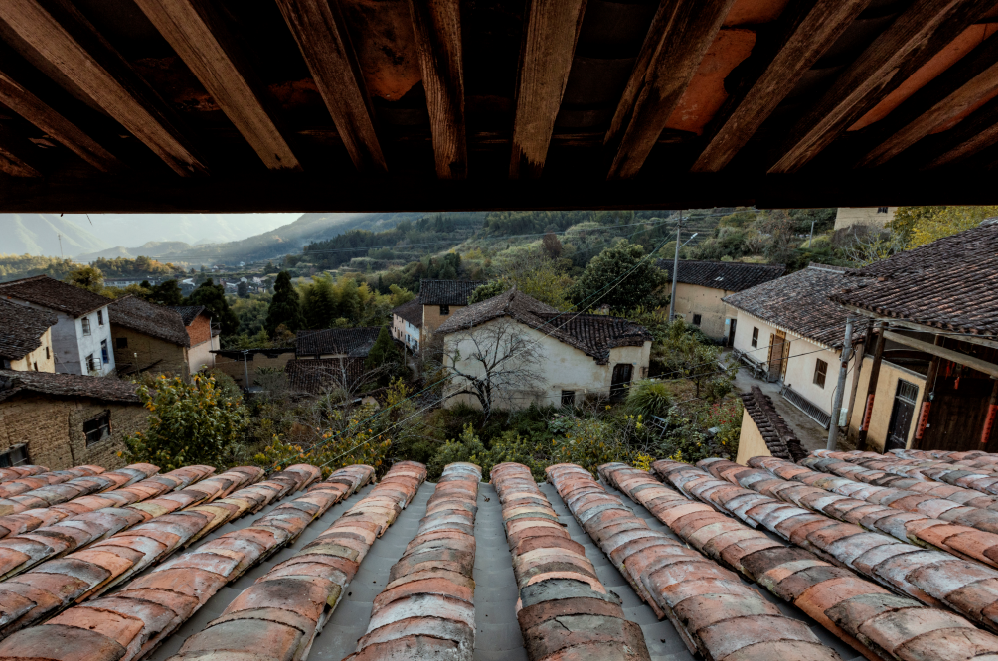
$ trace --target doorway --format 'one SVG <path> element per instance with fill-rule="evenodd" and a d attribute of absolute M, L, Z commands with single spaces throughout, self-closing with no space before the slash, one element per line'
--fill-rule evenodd
<path fill-rule="evenodd" d="M 734 347 L 736 332 L 737 319 L 732 318 L 734 319 L 730 319 L 730 325 L 729 334 L 727 340 L 727 346 Z"/>
<path fill-rule="evenodd" d="M 913 418 L 919 392 L 918 385 L 899 379 L 884 450 L 886 452 L 893 449 L 903 449 L 907 447 L 909 429 Z"/>
<path fill-rule="evenodd" d="M 786 353 L 789 347 L 785 341 L 786 335 L 784 331 L 777 330 L 775 333 L 770 335 L 770 341 L 768 363 L 768 381 L 774 382 L 780 379 L 784 375 L 786 360 L 785 361 Z"/>
<path fill-rule="evenodd" d="M 631 382 L 633 367 L 631 364 L 616 364 L 613 369 L 611 382 L 610 395 L 611 401 L 621 401 L 626 397 L 627 389 L 627 385 Z"/>

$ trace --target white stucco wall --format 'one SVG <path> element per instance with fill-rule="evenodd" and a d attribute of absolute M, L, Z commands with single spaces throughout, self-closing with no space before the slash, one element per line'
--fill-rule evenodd
<path fill-rule="evenodd" d="M 19 360 L 11 361 L 10 369 L 16 371 L 34 371 L 37 364 L 37 371 L 51 373 L 55 372 L 55 355 L 52 346 L 52 329 L 48 328 L 40 338 L 41 346 L 33 351 L 27 354 Z"/>
<path fill-rule="evenodd" d="M 203 368 L 210 368 L 214 366 L 214 354 L 210 353 L 213 349 L 217 349 L 218 338 L 212 338 L 212 339 L 193 346 L 187 350 L 188 363 L 190 374 L 194 374 Z"/>
<path fill-rule="evenodd" d="M 86 356 L 94 354 L 95 376 L 105 376 L 114 370 L 114 359 L 110 325 L 107 306 L 100 310 L 104 324 L 98 324 L 98 310 L 74 319 L 73 323 L 79 349 L 78 361 L 75 367 L 80 371 L 69 372 L 76 374 L 88 374 L 86 367 Z M 90 335 L 84 335 L 82 321 L 85 317 L 90 320 Z M 104 362 L 101 351 L 101 341 L 106 341 L 108 360 Z"/>
<path fill-rule="evenodd" d="M 407 345 L 411 351 L 418 351 L 420 332 L 418 327 L 403 318 L 397 314 L 393 314 L 393 319 L 392 332 L 394 337 Z"/>
<path fill-rule="evenodd" d="M 675 311 L 678 315 L 682 315 L 688 323 L 694 323 L 694 314 L 701 314 L 700 328 L 709 337 L 715 340 L 721 340 L 725 335 L 727 327 L 726 320 L 737 317 L 737 310 L 722 301 L 724 297 L 734 292 L 726 290 L 679 282 L 676 286 L 676 294 Z"/>
<path fill-rule="evenodd" d="M 515 393 L 493 405 L 502 408 L 524 408 L 535 402 L 542 406 L 560 406 L 562 390 L 575 390 L 577 403 L 581 403 L 586 394 L 609 395 L 613 368 L 616 364 L 626 363 L 632 365 L 632 382 L 646 377 L 650 358 L 651 342 L 646 342 L 640 347 L 617 347 L 610 350 L 608 364 L 600 365 L 584 352 L 522 324 L 517 324 L 528 338 L 538 343 L 542 363 L 537 367 L 540 377 L 533 391 Z M 464 358 L 456 365 L 461 371 L 473 373 L 482 367 L 466 359 L 474 350 L 474 345 L 467 337 L 465 332 L 448 334 L 444 339 L 444 346 L 447 356 L 459 355 Z M 476 398 L 466 395 L 460 395 L 446 400 L 445 406 L 451 407 L 463 402 L 477 407 Z M 460 389 L 460 383 L 455 382 L 448 386 L 447 395 Z"/>

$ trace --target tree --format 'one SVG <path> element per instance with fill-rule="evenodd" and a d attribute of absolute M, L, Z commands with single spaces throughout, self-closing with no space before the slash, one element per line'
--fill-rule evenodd
<path fill-rule="evenodd" d="M 239 319 L 231 309 L 226 299 L 223 286 L 214 284 L 213 279 L 209 278 L 191 293 L 186 300 L 185 305 L 201 305 L 208 309 L 212 317 L 213 322 L 220 324 L 222 335 L 230 335 L 236 333 L 239 327 Z"/>
<path fill-rule="evenodd" d="M 399 359 L 398 350 L 392 338 L 387 326 L 382 326 L 378 336 L 365 361 L 365 366 L 368 370 L 380 367 L 388 363 L 396 363 Z"/>
<path fill-rule="evenodd" d="M 179 306 L 183 305 L 183 295 L 176 279 L 170 279 L 162 282 L 152 288 L 151 300 L 159 304 L 169 306 Z"/>
<path fill-rule="evenodd" d="M 496 279 L 488 282 L 477 287 L 468 298 L 469 305 L 483 301 L 503 293 L 509 289 L 509 285 L 502 279 Z"/>
<path fill-rule="evenodd" d="M 902 207 L 898 209 L 890 229 L 903 237 L 907 249 L 918 247 L 932 242 L 938 239 L 953 235 L 978 226 L 986 218 L 998 216 L 998 206 L 948 206 L 944 207 Z"/>
<path fill-rule="evenodd" d="M 563 246 L 557 236 L 554 232 L 549 232 L 542 238 L 542 247 L 547 256 L 553 259 L 556 259 L 560 257 L 563 250 Z"/>
<path fill-rule="evenodd" d="M 273 297 L 270 303 L 264 327 L 268 334 L 273 337 L 278 326 L 283 324 L 287 329 L 293 332 L 299 330 L 303 327 L 303 323 L 299 300 L 299 296 L 292 283 L 289 272 L 285 270 L 280 272 L 275 280 Z"/>
<path fill-rule="evenodd" d="M 276 268 L 273 264 L 269 259 L 264 269 L 264 273 L 267 274 L 274 272 Z"/>
<path fill-rule="evenodd" d="M 244 281 L 240 281 L 237 287 L 237 295 L 241 298 L 248 298 L 248 284 Z"/>
<path fill-rule="evenodd" d="M 539 345 L 526 331 L 526 327 L 510 318 L 500 318 L 479 326 L 449 334 L 446 338 L 442 366 L 450 378 L 445 394 L 445 400 L 460 395 L 470 395 L 476 399 L 484 413 L 484 421 L 488 421 L 494 409 L 504 404 L 509 405 L 534 390 L 541 378 L 540 366 L 541 354 Z"/>
<path fill-rule="evenodd" d="M 104 279 L 101 270 L 93 266 L 88 265 L 78 267 L 69 273 L 67 277 L 67 282 L 81 288 L 98 294 L 103 288 Z"/>
<path fill-rule="evenodd" d="M 655 265 L 654 260 L 645 256 L 642 248 L 622 240 L 613 246 L 606 248 L 590 261 L 583 273 L 569 292 L 572 302 L 585 309 L 606 305 L 616 312 L 621 312 L 641 306 L 653 307 L 657 304 L 656 291 L 667 282 L 667 275 Z"/>
<path fill-rule="evenodd" d="M 145 408 L 150 411 L 148 430 L 137 432 L 125 439 L 127 461 L 154 463 L 166 471 L 192 464 L 207 464 L 222 469 L 234 461 L 246 424 L 246 412 L 240 399 L 227 396 L 214 378 L 199 373 L 194 375 L 190 384 L 185 383 L 179 378 L 169 380 L 161 376 L 153 389 L 142 385 L 137 391 Z"/>

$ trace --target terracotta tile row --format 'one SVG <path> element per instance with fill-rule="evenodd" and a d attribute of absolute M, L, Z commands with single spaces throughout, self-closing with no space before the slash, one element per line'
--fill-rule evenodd
<path fill-rule="evenodd" d="M 201 495 L 200 501 L 183 511 L 163 515 L 132 526 L 148 514 L 140 510 L 122 508 L 94 513 L 109 516 L 110 525 L 117 525 L 123 517 L 128 528 L 108 537 L 102 534 L 104 521 L 97 519 L 82 521 L 80 526 L 42 537 L 38 530 L 25 536 L 36 544 L 56 547 L 55 539 L 77 540 L 81 546 L 90 543 L 88 548 L 67 553 L 54 553 L 43 563 L 32 557 L 33 569 L 0 584 L 0 637 L 39 622 L 72 605 L 100 595 L 197 540 L 224 523 L 247 513 L 253 513 L 269 503 L 301 488 L 319 477 L 318 469 L 307 465 L 298 465 L 257 484 L 240 490 L 225 499 L 213 500 L 237 480 L 259 477 L 260 469 L 243 467 L 210 479 L 216 488 L 203 489 L 209 480 L 169 496 L 182 496 L 184 500 Z M 27 544 L 23 544 L 20 551 L 34 551 Z"/>
<path fill-rule="evenodd" d="M 23 464 L 18 466 L 0 468 L 0 483 L 5 482 L 23 477 L 49 472 L 49 468 L 44 466 L 38 465 Z"/>
<path fill-rule="evenodd" d="M 850 571 L 821 560 L 813 554 L 778 541 L 723 512 L 730 490 L 707 488 L 706 504 L 692 502 L 682 494 L 662 484 L 646 472 L 618 463 L 598 467 L 603 479 L 643 505 L 689 545 L 798 607 L 835 635 L 869 659 L 912 661 L 943 658 L 970 658 L 985 650 L 998 649 L 998 637 L 978 630 L 968 621 L 894 593 L 856 575 Z M 947 626 L 935 630 L 929 625 L 941 623 Z M 946 654 L 939 655 L 940 645 L 947 647 Z M 963 620 L 958 626 L 951 626 L 955 620 Z"/>
<path fill-rule="evenodd" d="M 391 569 L 387 586 L 374 600 L 370 622 L 366 634 L 359 640 L 356 652 L 346 658 L 352 661 L 419 661 L 429 658 L 441 658 L 450 661 L 472 661 L 474 657 L 475 621 L 473 569 L 476 551 L 474 529 L 481 470 L 477 465 L 460 462 L 447 464 L 427 504 L 426 515 L 421 519 L 415 536 L 400 559 Z"/>
<path fill-rule="evenodd" d="M 226 534 L 178 557 L 130 583 L 115 593 L 70 608 L 44 624 L 19 631 L 0 643 L 0 659 L 53 659 L 89 661 L 129 661 L 142 658 L 153 650 L 224 586 L 295 539 L 311 521 L 368 480 L 374 469 L 366 466 L 352 466 L 335 472 L 331 478 L 347 477 L 348 481 L 324 482 L 294 499 L 279 506 L 246 528 Z M 297 489 L 314 480 L 320 473 L 318 468 L 297 464 L 279 476 L 282 482 L 296 475 L 301 479 Z M 269 480 L 215 502 L 235 501 L 241 499 L 239 495 L 266 484 Z M 145 538 L 152 544 L 177 543 L 164 535 Z M 261 494 L 248 493 L 247 500 L 255 510 Z M 108 546 L 107 550 L 115 552 L 129 551 L 134 546 Z M 239 658 L 223 654 L 213 657 L 218 660 Z M 178 526 L 172 535 L 179 536 L 187 533 Z"/>
<path fill-rule="evenodd" d="M 200 503 L 218 492 L 223 484 L 239 481 L 245 483 L 257 480 L 263 471 L 253 467 L 246 467 L 169 494 L 170 485 L 179 485 L 210 473 L 214 468 L 197 466 L 180 469 L 180 474 L 160 476 L 153 482 L 142 481 L 118 491 L 135 495 L 136 499 L 155 495 L 159 497 L 118 508 L 107 508 L 66 516 L 64 511 L 59 512 L 54 523 L 38 527 L 0 540 L 0 580 L 6 580 L 23 573 L 44 562 L 59 558 L 121 531 L 165 513 Z M 48 514 L 40 513 L 36 520 Z"/>
<path fill-rule="evenodd" d="M 72 518 L 106 508 L 124 507 L 186 487 L 205 478 L 215 472 L 212 466 L 187 466 L 165 474 L 155 475 L 122 488 L 79 497 L 61 504 L 28 510 L 20 513 L 0 516 L 0 539 L 8 539 L 12 536 L 28 532 Z"/>
<path fill-rule="evenodd" d="M 710 501 L 714 490 L 718 490 L 717 498 L 727 511 L 751 525 L 761 526 L 828 562 L 851 570 L 901 594 L 905 594 L 931 606 L 950 609 L 981 626 L 998 632 L 998 572 L 982 565 L 957 558 L 946 552 L 926 550 L 878 532 L 871 532 L 853 522 L 839 521 L 822 513 L 794 505 L 784 490 L 799 484 L 776 478 L 764 470 L 748 468 L 723 460 L 704 460 L 704 465 L 724 477 L 720 479 L 702 470 L 682 463 L 665 460 L 652 464 L 655 474 L 691 497 Z M 899 516 L 910 516 L 900 511 Z"/>
<path fill-rule="evenodd" d="M 63 503 L 85 495 L 121 488 L 147 478 L 157 473 L 159 468 L 150 464 L 130 464 L 123 468 L 94 475 L 77 477 L 61 483 L 45 485 L 10 497 L 0 497 L 0 516 L 21 513 L 31 509 L 44 508 Z"/>
<path fill-rule="evenodd" d="M 778 478 L 791 481 L 783 490 L 780 498 L 826 514 L 839 520 L 857 523 L 865 528 L 890 534 L 901 541 L 924 547 L 947 551 L 956 556 L 998 568 L 998 534 L 987 531 L 998 529 L 998 513 L 958 504 L 952 501 L 910 491 L 872 485 L 816 471 L 772 457 L 756 457 L 749 460 L 750 465 L 771 473 L 762 479 Z M 744 479 L 749 475 L 729 467 Z"/>
<path fill-rule="evenodd" d="M 856 463 L 866 469 L 886 473 L 883 477 L 869 476 L 892 486 L 897 479 L 906 478 L 917 480 L 941 482 L 992 496 L 998 495 L 998 469 L 992 463 L 974 459 L 970 459 L 952 462 L 924 457 L 906 458 L 893 453 L 886 454 L 846 452 L 831 452 L 822 450 L 807 458 L 810 462 L 822 461 L 821 465 L 809 463 L 812 467 L 828 465 L 839 466 L 839 462 Z"/>
<path fill-rule="evenodd" d="M 811 660 L 831 660 L 840 658 L 834 650 L 824 646 L 804 623 L 785 616 L 759 593 L 743 584 L 739 576 L 661 532 L 652 530 L 616 497 L 609 495 L 581 466 L 560 464 L 547 468 L 547 475 L 584 529 L 609 557 L 638 593 L 660 616 L 667 615 L 691 651 L 711 661 L 742 661 L 770 659 Z"/>
<path fill-rule="evenodd" d="M 189 637 L 172 661 L 216 659 L 230 661 L 302 661 L 307 657 L 315 637 L 326 623 L 375 540 L 382 535 L 411 501 L 426 475 L 426 468 L 417 462 L 405 461 L 396 464 L 369 494 L 340 517 L 333 525 L 291 558 L 279 564 L 234 599 L 221 615 L 200 632 Z M 4 650 L 0 643 L 0 659 Z"/>
<path fill-rule="evenodd" d="M 561 524 L 548 499 L 538 487 L 528 467 L 517 463 L 502 463 L 492 468 L 491 479 L 501 502 L 503 521 L 519 593 L 517 616 L 527 654 L 531 661 L 566 661 L 570 659 L 650 659 L 643 634 L 638 624 L 626 619 L 619 598 L 604 587 L 597 577 L 595 569 L 585 554 L 585 547 L 573 540 Z"/>
<path fill-rule="evenodd" d="M 48 485 L 62 483 L 78 477 L 86 477 L 100 474 L 105 471 L 102 467 L 94 465 L 83 465 L 60 471 L 48 471 L 30 475 L 21 476 L 5 481 L 0 481 L 0 498 L 6 498 Z"/>

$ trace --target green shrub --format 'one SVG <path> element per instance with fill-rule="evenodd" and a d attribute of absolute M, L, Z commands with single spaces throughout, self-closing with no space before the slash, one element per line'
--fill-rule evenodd
<path fill-rule="evenodd" d="M 665 418 L 668 414 L 669 409 L 674 405 L 674 400 L 668 385 L 664 381 L 652 380 L 643 380 L 633 383 L 628 391 L 627 404 L 632 413 L 639 415 L 646 419 L 653 417 Z"/>
<path fill-rule="evenodd" d="M 471 424 L 467 424 L 458 439 L 447 440 L 436 452 L 427 465 L 427 479 L 432 481 L 438 479 L 447 464 L 455 462 L 469 462 L 481 465 L 486 450 L 479 438 L 475 433 Z"/>

